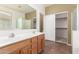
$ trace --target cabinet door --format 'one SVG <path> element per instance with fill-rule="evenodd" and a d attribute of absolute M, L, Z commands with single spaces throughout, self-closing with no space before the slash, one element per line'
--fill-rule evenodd
<path fill-rule="evenodd" d="M 42 37 L 38 36 L 38 52 L 39 54 L 42 50 L 42 45 L 41 47 L 42 41 L 41 43 L 41 38 Z"/>
<path fill-rule="evenodd" d="M 44 40 L 44 35 L 39 35 L 38 38 L 38 53 L 41 53 L 44 49 L 44 43 L 45 45 Z"/>
<path fill-rule="evenodd" d="M 43 50 L 44 50 L 45 44 L 45 37 L 46 36 L 42 35 L 41 39 L 41 43 L 42 47 L 41 45 L 42 49 Z"/>
<path fill-rule="evenodd" d="M 26 42 L 25 46 L 21 48 L 20 53 L 23 54 L 31 54 L 31 38 L 30 40 L 26 40 Z M 28 43 L 28 44 L 27 45 L 27 43 Z"/>
<path fill-rule="evenodd" d="M 32 54 L 37 54 L 37 37 L 33 37 L 32 40 Z"/>

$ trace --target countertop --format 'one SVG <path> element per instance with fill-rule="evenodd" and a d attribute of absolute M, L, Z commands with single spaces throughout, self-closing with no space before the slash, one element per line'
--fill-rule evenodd
<path fill-rule="evenodd" d="M 0 39 L 0 48 L 4 47 L 4 46 L 12 44 L 23 40 L 31 38 L 35 36 L 37 36 L 45 33 L 34 33 L 36 34 L 32 33 L 34 34 L 26 34 L 18 35 L 12 38 L 5 37 L 1 38 Z"/>

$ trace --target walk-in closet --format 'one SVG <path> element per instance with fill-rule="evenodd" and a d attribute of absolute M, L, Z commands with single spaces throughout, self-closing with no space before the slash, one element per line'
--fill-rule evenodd
<path fill-rule="evenodd" d="M 56 13 L 55 18 L 55 22 L 56 32 L 55 30 L 56 34 L 55 32 L 56 40 L 56 42 L 67 43 L 68 37 L 68 21 L 67 23 L 68 19 L 67 21 L 68 16 L 67 18 L 68 13 L 66 12 L 62 12 L 60 13 Z"/>

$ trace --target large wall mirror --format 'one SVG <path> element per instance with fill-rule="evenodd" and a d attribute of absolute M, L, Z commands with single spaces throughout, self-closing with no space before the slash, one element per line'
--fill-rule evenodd
<path fill-rule="evenodd" d="M 0 30 L 7 30 L 12 28 L 11 24 L 12 26 L 12 22 L 11 17 L 12 17 L 10 13 L 3 11 L 0 10 Z"/>
<path fill-rule="evenodd" d="M 34 9 L 30 6 L 26 4 L 0 4 L 0 31 L 2 28 L 2 30 L 6 29 L 4 30 L 9 29 L 36 29 L 36 18 L 37 20 L 36 15 L 36 10 Z M 12 14 L 6 13 L 8 12 L 9 12 Z M 6 10 L 7 12 L 5 12 Z"/>

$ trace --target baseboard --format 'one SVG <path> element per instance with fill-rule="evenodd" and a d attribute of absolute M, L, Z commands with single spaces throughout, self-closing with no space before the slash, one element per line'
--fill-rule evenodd
<path fill-rule="evenodd" d="M 71 46 L 73 45 L 68 43 L 62 42 L 54 41 L 52 42 L 56 42 L 65 44 L 69 46 Z M 48 41 L 52 41 L 53 40 L 46 40 Z"/>
<path fill-rule="evenodd" d="M 44 40 L 56 42 L 54 40 L 50 40 L 46 39 Z"/>
<path fill-rule="evenodd" d="M 67 43 L 68 46 L 72 46 L 72 44 Z"/>
<path fill-rule="evenodd" d="M 54 41 L 59 43 L 68 44 L 66 42 L 56 41 Z"/>
<path fill-rule="evenodd" d="M 67 44 L 65 45 L 71 46 L 73 45 L 68 43 L 62 42 L 58 42 L 60 43 Z M 55 42 L 57 42 L 56 40 Z"/>

